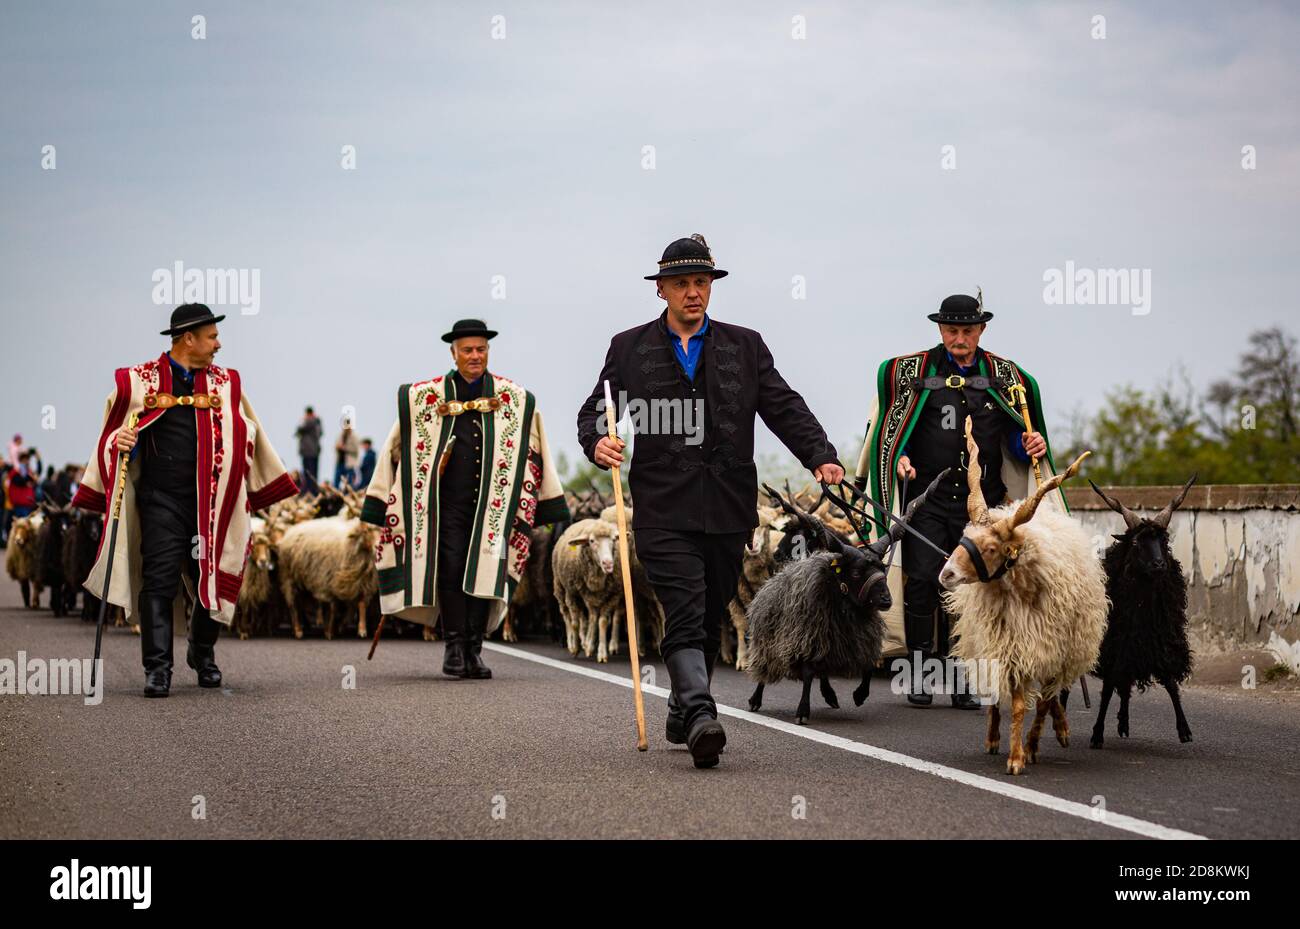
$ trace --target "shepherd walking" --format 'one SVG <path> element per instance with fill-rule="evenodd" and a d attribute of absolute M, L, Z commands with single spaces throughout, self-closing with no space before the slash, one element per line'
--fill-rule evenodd
<path fill-rule="evenodd" d="M 604 427 L 604 381 L 610 382 L 618 417 L 629 414 L 636 438 L 629 478 L 637 554 L 666 615 L 666 631 L 660 647 L 672 681 L 666 740 L 687 744 L 697 768 L 715 767 L 726 740 L 709 687 L 720 645 L 721 621 L 736 590 L 744 547 L 757 523 L 757 474 L 753 457 L 756 414 L 818 480 L 837 484 L 844 475 L 835 449 L 799 394 L 777 373 L 771 353 L 758 332 L 708 317 L 712 282 L 729 273 L 716 267 L 704 237 L 697 235 L 669 243 L 651 280 L 667 307 L 657 319 L 614 336 L 596 386 L 578 414 L 578 438 L 587 457 L 603 469 L 623 464 L 623 441 L 610 437 Z"/>
<path fill-rule="evenodd" d="M 187 664 L 196 671 L 201 688 L 219 687 L 223 678 L 215 660 L 215 646 L 221 626 L 231 622 L 241 586 L 251 528 L 250 513 L 298 493 L 243 392 L 239 372 L 212 363 L 221 346 L 217 324 L 224 319 L 202 304 L 185 304 L 173 311 L 169 328 L 161 333 L 171 339 L 171 348 L 157 359 L 115 371 L 115 387 L 107 400 L 103 428 L 72 505 L 95 513 L 107 513 L 109 489 L 116 487 L 118 452 L 129 452 L 120 528 L 115 547 L 103 546 L 84 587 L 100 596 L 110 560 L 114 563 L 107 601 L 125 609 L 129 618 L 138 611 L 146 697 L 166 697 L 170 689 L 173 660 L 173 617 L 185 615 L 185 595 L 190 599 Z M 137 428 L 128 425 L 138 416 Z"/>

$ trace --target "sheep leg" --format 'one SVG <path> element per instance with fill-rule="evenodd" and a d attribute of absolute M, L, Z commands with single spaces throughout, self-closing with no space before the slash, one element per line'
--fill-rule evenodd
<path fill-rule="evenodd" d="M 1070 739 L 1068 720 L 1064 706 L 1058 696 L 1054 696 L 1049 705 L 1049 710 L 1051 714 L 1054 732 L 1058 742 L 1063 747 L 1068 748 Z"/>
<path fill-rule="evenodd" d="M 730 606 L 730 614 L 736 637 L 735 666 L 737 670 L 745 670 L 747 666 L 747 614 L 736 598 Z"/>
<path fill-rule="evenodd" d="M 505 618 L 503 622 L 502 633 L 502 641 L 507 642 L 513 642 L 517 641 L 513 628 L 513 610 L 508 610 Z"/>
<path fill-rule="evenodd" d="M 1192 734 L 1181 704 L 1180 694 L 1177 682 L 1168 680 L 1164 685 L 1172 700 L 1176 716 L 1176 726 L 1180 741 L 1184 743 L 1192 741 Z"/>
<path fill-rule="evenodd" d="M 363 599 L 358 601 L 357 607 L 358 611 L 358 638 L 363 639 L 368 639 L 367 628 L 367 601 Z"/>
<path fill-rule="evenodd" d="M 565 628 L 566 642 L 566 648 L 571 656 L 576 656 L 579 650 L 578 619 L 573 604 L 569 603 L 561 612 Z"/>
<path fill-rule="evenodd" d="M 810 699 L 811 687 L 816 674 L 811 662 L 806 662 L 801 665 L 802 683 L 802 693 L 796 715 L 796 722 L 800 725 L 806 725 L 810 716 Z"/>
<path fill-rule="evenodd" d="M 750 698 L 749 703 L 749 707 L 750 711 L 755 712 L 761 708 L 764 685 L 763 683 L 759 683 Z"/>
<path fill-rule="evenodd" d="M 1011 697 L 1011 705 L 1012 711 L 1010 733 L 1010 750 L 1007 766 L 1007 773 L 1013 775 L 1022 774 L 1025 766 L 1025 748 L 1023 740 L 1024 717 L 1026 708 L 1026 701 L 1023 685 L 1018 685 L 1013 689 Z"/>
<path fill-rule="evenodd" d="M 864 670 L 861 683 L 853 692 L 853 698 L 855 706 L 862 706 L 869 696 L 870 684 L 872 672 L 872 668 L 868 667 Z"/>
<path fill-rule="evenodd" d="M 23 580 L 21 583 L 21 589 L 24 606 L 26 608 L 31 608 L 31 586 L 29 580 Z"/>
<path fill-rule="evenodd" d="M 610 643 L 609 654 L 618 654 L 620 646 L 620 627 L 622 618 L 625 616 L 625 612 L 615 609 L 611 620 Z"/>
<path fill-rule="evenodd" d="M 1119 687 L 1120 707 L 1117 717 L 1117 732 L 1120 737 L 1125 738 L 1129 737 L 1129 703 L 1131 692 L 1131 683 L 1126 683 Z"/>
<path fill-rule="evenodd" d="M 986 740 L 986 750 L 988 754 L 998 754 L 1000 747 L 1000 709 L 998 703 L 991 703 L 988 708 L 988 726 Z"/>
<path fill-rule="evenodd" d="M 597 651 L 597 663 L 608 663 L 609 653 L 607 645 L 611 620 L 612 609 L 607 608 L 601 612 L 598 624 Z"/>
<path fill-rule="evenodd" d="M 823 673 L 819 675 L 819 687 L 823 699 L 830 708 L 835 709 L 839 709 L 838 699 L 836 694 L 831 686 L 828 676 Z"/>
<path fill-rule="evenodd" d="M 1035 717 L 1030 729 L 1026 745 L 1026 759 L 1029 764 L 1037 764 L 1042 729 L 1052 702 L 1040 696 L 1035 706 Z"/>
<path fill-rule="evenodd" d="M 1093 730 L 1089 746 L 1094 749 L 1101 749 L 1104 745 L 1104 725 L 1109 703 L 1115 688 L 1112 680 L 1104 679 L 1098 714 Z"/>
<path fill-rule="evenodd" d="M 720 639 L 719 656 L 720 660 L 728 664 L 735 664 L 736 660 L 736 655 L 733 649 L 728 629 L 725 626 L 721 631 Z M 736 601 L 733 599 L 728 605 L 728 610 L 732 617 L 732 624 L 734 628 L 734 615 L 736 608 Z"/>
<path fill-rule="evenodd" d="M 317 614 L 318 624 L 321 624 L 323 616 L 328 612 L 328 619 L 324 620 L 325 630 L 325 637 L 327 641 L 332 640 L 334 632 L 336 610 L 335 605 L 332 601 L 327 604 L 324 602 L 318 602 L 318 610 Z"/>

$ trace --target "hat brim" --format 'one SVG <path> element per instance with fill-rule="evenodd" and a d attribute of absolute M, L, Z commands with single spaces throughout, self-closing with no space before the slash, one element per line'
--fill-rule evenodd
<path fill-rule="evenodd" d="M 221 322 L 227 318 L 225 314 L 223 315 L 197 320 L 187 324 L 162 331 L 160 335 L 167 336 L 178 335 L 191 330 L 204 326 Z"/>
<path fill-rule="evenodd" d="M 699 265 L 685 265 L 644 277 L 645 280 L 655 280 L 670 277 L 694 274 L 703 272 L 710 273 L 714 280 L 728 276 L 729 271 L 715 268 L 708 265 L 701 264 Z"/>
<path fill-rule="evenodd" d="M 490 340 L 499 334 L 496 330 L 482 329 L 480 330 L 464 330 L 457 332 L 450 332 L 445 334 L 441 337 L 443 342 L 452 343 L 459 339 L 464 338 L 481 337 Z"/>
<path fill-rule="evenodd" d="M 985 311 L 974 317 L 963 316 L 959 317 L 944 316 L 942 313 L 935 313 L 929 314 L 927 318 L 933 322 L 944 324 L 963 325 L 972 325 L 985 322 L 993 318 L 994 314 L 990 312 Z"/>

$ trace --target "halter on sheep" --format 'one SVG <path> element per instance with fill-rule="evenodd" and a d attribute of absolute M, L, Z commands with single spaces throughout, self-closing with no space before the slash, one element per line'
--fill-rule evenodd
<path fill-rule="evenodd" d="M 1193 740 L 1181 703 L 1178 684 L 1190 675 L 1192 660 L 1186 633 L 1186 583 L 1181 566 L 1170 550 L 1168 528 L 1174 510 L 1182 504 L 1197 475 L 1193 475 L 1169 504 L 1152 518 L 1142 518 L 1092 484 L 1094 492 L 1125 520 L 1126 529 L 1107 550 L 1103 557 L 1111 606 L 1095 672 L 1103 681 L 1102 699 L 1089 747 L 1103 748 L 1105 715 L 1113 692 L 1119 691 L 1118 735 L 1128 737 L 1128 706 L 1132 686 L 1136 684 L 1141 692 L 1155 680 L 1167 689 L 1174 707 L 1177 733 L 1182 743 Z"/>
<path fill-rule="evenodd" d="M 1063 472 L 1042 483 L 1031 497 L 990 512 L 982 493 L 978 450 L 966 419 L 970 519 L 961 544 L 954 549 L 939 576 L 947 607 L 959 617 L 953 631 L 958 637 L 952 653 L 967 663 L 971 680 L 995 681 L 993 689 L 981 684 L 981 692 L 1000 698 L 1009 693 L 1012 707 L 1011 748 L 1006 772 L 1019 775 L 1026 761 L 1037 762 L 1039 737 L 1046 715 L 1050 712 L 1058 741 L 1068 746 L 1068 721 L 1058 696 L 1061 688 L 1094 665 L 1105 626 L 1106 602 L 1104 577 L 1089 540 L 1076 520 L 1050 506 L 1031 523 L 1043 498 L 1077 473 L 1086 451 Z M 986 751 L 998 753 L 1000 712 L 996 702 L 990 705 Z M 1027 695 L 1037 698 L 1036 716 L 1026 744 L 1021 737 Z M 990 665 L 996 673 L 986 675 L 976 662 Z"/>

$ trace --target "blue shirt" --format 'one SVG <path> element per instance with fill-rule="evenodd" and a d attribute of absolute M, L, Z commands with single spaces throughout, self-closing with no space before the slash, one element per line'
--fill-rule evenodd
<path fill-rule="evenodd" d="M 675 357 L 689 380 L 693 380 L 701 354 L 703 345 L 703 338 L 708 329 L 709 320 L 706 312 L 703 324 L 697 333 L 689 337 L 687 349 L 682 350 L 680 339 L 674 332 L 672 342 Z"/>
<path fill-rule="evenodd" d="M 1023 433 L 1017 424 L 1012 423 L 1008 435 L 1008 446 L 1011 452 L 1018 460 L 1028 463 L 1031 459 L 1024 449 Z M 964 366 L 957 362 L 950 352 L 946 352 L 948 359 L 962 376 L 969 376 L 972 371 L 977 369 L 977 362 Z M 901 454 L 910 458 L 906 445 Z"/>

